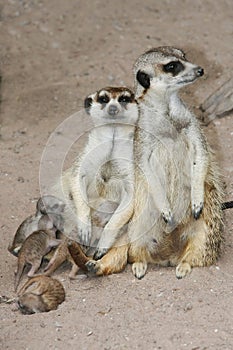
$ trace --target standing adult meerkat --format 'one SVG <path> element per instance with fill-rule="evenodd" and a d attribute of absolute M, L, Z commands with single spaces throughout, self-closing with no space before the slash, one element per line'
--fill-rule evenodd
<path fill-rule="evenodd" d="M 129 220 L 133 212 L 134 178 L 133 145 L 135 127 L 138 117 L 138 108 L 132 91 L 125 87 L 106 87 L 88 96 L 85 100 L 85 107 L 87 112 L 91 117 L 95 126 L 90 132 L 87 144 L 83 152 L 77 160 L 69 176 L 70 192 L 75 207 L 78 220 L 77 224 L 78 228 L 78 234 L 82 244 L 89 245 L 91 240 L 92 230 L 91 219 L 92 207 L 98 208 L 105 201 L 113 202 L 117 203 L 117 207 L 110 219 L 104 227 L 94 255 L 96 259 L 101 258 L 115 242 L 117 238 L 121 233 L 121 229 Z"/>
<path fill-rule="evenodd" d="M 135 196 L 134 215 L 129 226 L 128 234 L 130 242 L 128 253 L 128 259 L 132 264 L 133 273 L 137 278 L 141 278 L 145 275 L 148 263 L 176 266 L 176 278 L 181 278 L 188 274 L 193 266 L 205 266 L 214 263 L 219 256 L 223 240 L 222 227 L 222 216 L 223 188 L 218 169 L 211 150 L 195 116 L 191 113 L 178 96 L 179 89 L 193 82 L 205 73 L 202 68 L 187 61 L 185 55 L 181 50 L 171 47 L 160 47 L 148 51 L 139 57 L 134 65 L 135 87 L 135 95 L 139 105 L 140 115 L 135 140 L 135 161 L 138 167 L 135 176 Z M 123 268 L 126 263 L 122 254 L 123 248 L 116 251 L 110 251 L 98 262 L 91 261 L 87 263 L 88 269 L 98 274 L 119 271 L 119 264 Z"/>

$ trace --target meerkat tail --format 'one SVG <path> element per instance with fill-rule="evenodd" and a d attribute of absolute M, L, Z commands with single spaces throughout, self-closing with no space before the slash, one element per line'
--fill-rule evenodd
<path fill-rule="evenodd" d="M 23 273 L 25 266 L 25 260 L 20 259 L 20 256 L 18 259 L 18 267 L 15 277 L 15 285 L 14 283 L 15 293 L 17 290 L 18 286 L 20 282 L 21 277 Z"/>
<path fill-rule="evenodd" d="M 222 203 L 222 207 L 221 205 L 222 210 L 233 208 L 233 201 L 230 201 Z"/>
<path fill-rule="evenodd" d="M 80 246 L 77 242 L 70 240 L 68 242 L 68 249 L 70 254 L 74 261 L 76 265 L 80 267 L 82 270 L 87 271 L 87 268 L 85 264 L 91 259 L 87 257 L 82 250 Z"/>

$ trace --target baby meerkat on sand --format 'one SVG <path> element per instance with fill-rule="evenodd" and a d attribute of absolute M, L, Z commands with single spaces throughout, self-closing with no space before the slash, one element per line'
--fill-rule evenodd
<path fill-rule="evenodd" d="M 8 247 L 8 251 L 13 255 L 18 256 L 20 250 L 23 243 L 28 236 L 34 232 L 40 230 L 46 229 L 47 225 L 48 213 L 50 219 L 53 223 L 53 226 L 61 230 L 63 225 L 63 220 L 61 214 L 63 213 L 65 205 L 63 201 L 58 198 L 51 195 L 47 195 L 40 198 L 37 203 L 36 209 L 36 213 L 30 216 L 23 221 L 17 230 L 14 237 L 12 244 Z M 45 215 L 47 217 L 44 219 Z"/>
<path fill-rule="evenodd" d="M 42 312 L 46 312 L 57 309 L 58 305 L 62 303 L 65 299 L 65 292 L 64 288 L 61 283 L 57 280 L 53 278 L 45 276 L 36 276 L 27 281 L 21 289 L 18 294 L 18 298 L 17 303 L 20 310 L 23 314 L 30 314 Z"/>
<path fill-rule="evenodd" d="M 28 273 L 28 277 L 32 277 L 36 273 L 40 266 L 43 258 L 53 247 L 57 247 L 61 242 L 61 240 L 56 239 L 55 233 L 55 229 L 49 229 L 45 230 L 40 230 L 32 233 L 24 242 L 19 252 L 18 259 L 18 264 L 17 271 L 15 277 L 15 291 L 16 291 L 22 275 L 26 264 L 30 264 L 31 268 Z"/>
<path fill-rule="evenodd" d="M 82 244 L 89 245 L 92 235 L 91 214 L 92 210 L 91 207 L 93 202 L 97 199 L 117 202 L 118 206 L 103 230 L 96 250 L 94 256 L 97 259 L 101 258 L 115 242 L 120 234 L 120 230 L 129 220 L 132 215 L 133 209 L 134 185 L 133 142 L 134 137 L 135 125 L 138 118 L 138 108 L 132 91 L 124 87 L 106 87 L 87 97 L 85 101 L 85 107 L 87 112 L 91 117 L 95 127 L 90 131 L 88 142 L 83 152 L 77 160 L 70 177 L 70 192 L 76 209 L 78 221 L 78 233 Z"/>
<path fill-rule="evenodd" d="M 182 278 L 190 272 L 192 267 L 209 265 L 214 263 L 220 254 L 223 240 L 222 221 L 223 186 L 213 154 L 195 116 L 187 108 L 178 95 L 179 89 L 193 82 L 204 74 L 204 70 L 199 66 L 189 62 L 182 51 L 173 47 L 159 47 L 148 51 L 140 56 L 134 65 L 135 87 L 135 95 L 139 105 L 140 114 L 135 139 L 135 161 L 137 165 L 135 172 L 135 197 L 134 214 L 129 226 L 128 234 L 130 243 L 128 247 L 128 259 L 132 264 L 133 273 L 137 278 L 141 278 L 145 275 L 148 263 L 176 266 L 176 278 Z M 117 250 L 110 250 L 99 262 L 88 262 L 87 266 L 97 274 L 111 273 L 119 270 L 119 264 L 122 268 L 126 265 L 125 251 L 121 247 Z"/>

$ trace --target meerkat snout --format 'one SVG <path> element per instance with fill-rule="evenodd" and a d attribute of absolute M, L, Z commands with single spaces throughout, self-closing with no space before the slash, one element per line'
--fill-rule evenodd
<path fill-rule="evenodd" d="M 204 69 L 202 67 L 198 66 L 195 71 L 197 76 L 200 77 L 204 75 Z"/>
<path fill-rule="evenodd" d="M 108 107 L 108 114 L 112 116 L 114 116 L 118 114 L 119 113 L 119 109 L 116 105 L 112 104 Z"/>

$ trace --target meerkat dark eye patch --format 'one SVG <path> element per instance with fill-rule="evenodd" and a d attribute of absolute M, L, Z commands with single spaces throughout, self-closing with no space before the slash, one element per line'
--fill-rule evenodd
<path fill-rule="evenodd" d="M 184 70 L 184 65 L 179 61 L 173 61 L 163 66 L 163 69 L 165 73 L 170 73 L 174 76 L 175 76 L 180 73 L 180 72 Z"/>
<path fill-rule="evenodd" d="M 98 103 L 103 104 L 107 104 L 109 102 L 109 98 L 106 94 L 104 95 L 98 96 L 97 101 Z"/>
<path fill-rule="evenodd" d="M 125 95 L 121 95 L 123 96 L 120 96 L 118 100 L 120 104 L 121 103 L 128 103 L 132 102 L 133 98 L 132 96 Z"/>
<path fill-rule="evenodd" d="M 137 73 L 136 78 L 139 83 L 146 89 L 148 89 L 150 86 L 150 78 L 148 74 L 140 70 Z"/>
<path fill-rule="evenodd" d="M 86 111 L 87 114 L 89 114 L 91 105 L 92 105 L 93 100 L 91 99 L 93 98 L 87 97 L 84 101 L 84 107 Z"/>

